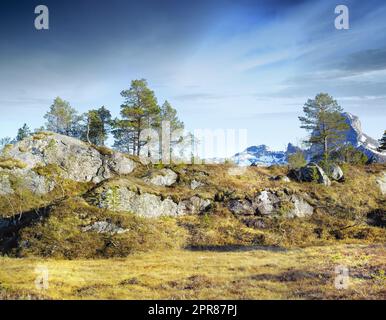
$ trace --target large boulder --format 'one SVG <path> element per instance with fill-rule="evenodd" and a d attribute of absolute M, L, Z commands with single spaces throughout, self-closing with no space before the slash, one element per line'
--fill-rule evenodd
<path fill-rule="evenodd" d="M 178 177 L 178 176 L 175 172 L 170 169 L 162 169 L 160 170 L 152 173 L 147 177 L 143 180 L 146 182 L 157 186 L 170 186 L 176 182 Z"/>
<path fill-rule="evenodd" d="M 205 212 L 210 208 L 211 204 L 210 200 L 200 198 L 199 196 L 195 196 L 176 202 L 170 197 L 163 197 L 159 195 L 146 192 L 133 191 L 125 180 L 120 180 L 114 185 L 105 184 L 93 190 L 93 192 L 85 196 L 87 202 L 96 206 L 114 211 L 129 212 L 147 217 L 172 216 L 191 214 L 199 214 Z"/>
<path fill-rule="evenodd" d="M 310 163 L 303 167 L 298 169 L 294 169 L 289 172 L 289 176 L 294 179 L 301 182 L 315 182 L 329 186 L 331 185 L 331 182 L 327 175 L 322 168 L 315 163 Z"/>
<path fill-rule="evenodd" d="M 194 214 L 200 214 L 206 211 L 210 208 L 211 204 L 211 201 L 207 199 L 203 199 L 197 196 L 196 196 L 191 197 L 191 198 L 183 200 L 178 203 L 178 207 L 177 212 L 179 215 Z"/>
<path fill-rule="evenodd" d="M 41 195 L 49 192 L 53 190 L 55 186 L 55 182 L 45 177 L 38 174 L 32 170 L 24 169 L 0 169 L 0 196 L 3 196 L 15 193 L 16 189 L 21 190 L 28 190 L 33 193 Z"/>
<path fill-rule="evenodd" d="M 47 193 L 53 189 L 54 185 L 53 180 L 49 181 L 43 176 L 39 174 L 37 169 L 46 167 L 52 165 L 57 167 L 60 172 L 60 177 L 78 182 L 89 182 L 98 183 L 115 175 L 130 174 L 136 166 L 135 162 L 125 155 L 106 148 L 95 147 L 77 139 L 55 133 L 47 132 L 42 132 L 33 135 L 13 145 L 9 145 L 1 151 L 0 158 L 0 172 L 3 176 L 0 180 L 0 185 L 3 185 L 2 194 L 11 194 L 13 191 L 7 180 L 6 176 L 16 176 L 24 181 L 25 186 L 33 192 L 41 194 Z"/>
<path fill-rule="evenodd" d="M 114 211 L 126 211 L 147 217 L 155 217 L 167 215 L 168 216 L 176 216 L 178 206 L 170 198 L 162 199 L 160 196 L 148 193 L 139 194 L 130 190 L 125 187 L 108 189 L 99 194 L 98 207 L 105 208 Z"/>
<path fill-rule="evenodd" d="M 228 205 L 229 210 L 236 215 L 255 215 L 256 213 L 256 207 L 249 199 L 235 200 L 230 200 L 230 201 Z"/>
<path fill-rule="evenodd" d="M 314 211 L 314 209 L 302 196 L 294 194 L 289 194 L 285 192 L 281 192 L 268 190 L 264 190 L 255 196 L 253 200 L 245 199 L 233 200 L 229 201 L 228 207 L 231 212 L 236 215 L 241 216 L 261 215 L 262 216 L 272 216 L 279 215 L 288 218 L 300 217 L 301 218 L 312 215 Z"/>
<path fill-rule="evenodd" d="M 279 208 L 280 200 L 274 193 L 265 190 L 260 193 L 255 199 L 254 204 L 257 209 L 258 213 L 262 215 L 269 215 L 273 213 L 277 212 L 278 208 Z"/>
<path fill-rule="evenodd" d="M 313 215 L 314 209 L 307 201 L 306 201 L 301 197 L 296 195 L 292 195 L 289 200 L 292 205 L 292 207 L 286 214 L 287 218 L 292 218 L 297 217 L 302 218 Z"/>
<path fill-rule="evenodd" d="M 134 161 L 130 159 L 125 155 L 121 153 L 115 152 L 107 159 L 107 168 L 117 175 L 124 175 L 129 174 L 134 170 L 136 166 Z"/>
<path fill-rule="evenodd" d="M 344 179 L 344 174 L 342 170 L 339 165 L 335 164 L 331 164 L 329 168 L 329 176 L 332 180 L 339 181 L 343 181 Z"/>

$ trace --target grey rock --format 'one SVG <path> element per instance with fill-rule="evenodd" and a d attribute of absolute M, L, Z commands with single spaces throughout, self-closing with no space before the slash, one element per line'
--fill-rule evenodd
<path fill-rule="evenodd" d="M 11 175 L 17 182 L 15 188 L 20 188 L 29 190 L 36 194 L 45 194 L 53 190 L 55 186 L 55 182 L 49 180 L 44 177 L 39 175 L 32 170 L 24 169 L 14 169 L 10 170 L 4 169 L 0 169 L 0 195 L 7 195 L 12 194 L 16 191 L 12 187 L 10 180 Z"/>
<path fill-rule="evenodd" d="M 190 188 L 193 190 L 197 189 L 198 188 L 199 188 L 205 184 L 201 182 L 196 180 L 192 180 L 190 184 Z"/>
<path fill-rule="evenodd" d="M 131 173 L 137 164 L 123 154 L 116 152 L 109 154 L 102 154 L 94 147 L 77 139 L 55 133 L 47 132 L 43 132 L 29 137 L 2 151 L 3 156 L 9 157 L 23 162 L 26 166 L 21 172 L 19 169 L 9 170 L 9 173 L 13 174 L 20 173 L 20 177 L 24 175 L 26 180 L 25 184 L 33 191 L 39 193 L 49 192 L 52 188 L 52 184 L 48 184 L 44 181 L 44 177 L 40 177 L 33 172 L 32 168 L 53 164 L 59 166 L 62 170 L 61 177 L 78 182 L 91 182 L 98 183 L 106 179 L 110 178 L 115 174 L 122 175 Z"/>
<path fill-rule="evenodd" d="M 179 215 L 194 214 L 199 214 L 205 212 L 210 207 L 211 203 L 211 201 L 207 199 L 202 199 L 198 196 L 194 196 L 190 198 L 179 202 L 177 212 Z"/>
<path fill-rule="evenodd" d="M 9 176 L 7 175 L 2 174 L 1 176 L 0 174 L 0 196 L 2 196 L 12 194 L 14 193 L 14 191 L 11 186 L 11 184 L 9 180 Z"/>
<path fill-rule="evenodd" d="M 280 200 L 274 193 L 267 191 L 262 191 L 256 198 L 254 202 L 254 204 L 261 215 L 269 215 L 276 212 L 279 207 L 280 201 Z"/>
<path fill-rule="evenodd" d="M 144 181 L 151 184 L 159 186 L 170 186 L 175 183 L 178 177 L 178 176 L 175 172 L 170 169 L 162 169 L 154 173 L 153 173 L 148 177 L 145 178 Z"/>
<path fill-rule="evenodd" d="M 102 234 L 111 234 L 111 235 L 124 233 L 128 231 L 128 229 L 124 229 L 115 225 L 115 224 L 105 221 L 97 221 L 90 225 L 83 227 L 82 230 L 83 232 L 92 231 Z"/>
<path fill-rule="evenodd" d="M 306 165 L 306 166 L 299 169 L 295 169 L 290 171 L 289 176 L 294 179 L 298 181 L 305 182 L 313 182 L 315 181 L 319 183 L 328 186 L 332 185 L 330 180 L 324 171 L 321 167 L 314 163 L 310 163 Z"/>
<path fill-rule="evenodd" d="M 376 181 L 379 186 L 380 190 L 382 194 L 382 195 L 386 195 L 386 172 L 383 172 L 383 175 L 379 176 L 381 177 L 378 177 Z"/>
<path fill-rule="evenodd" d="M 344 175 L 342 169 L 336 164 L 332 164 L 329 169 L 329 175 L 332 180 L 339 181 L 343 181 L 344 179 Z"/>
<path fill-rule="evenodd" d="M 99 194 L 98 207 L 105 208 L 115 211 L 125 211 L 132 212 L 139 215 L 147 217 L 170 216 L 177 216 L 177 204 L 170 199 L 169 198 L 162 200 L 160 196 L 147 193 L 138 194 L 124 187 L 118 187 L 120 188 L 106 190 Z"/>
<path fill-rule="evenodd" d="M 236 215 L 254 215 L 256 212 L 256 208 L 253 203 L 249 200 L 248 199 L 245 199 L 241 200 L 231 200 L 229 203 L 228 207 L 230 211 Z"/>
<path fill-rule="evenodd" d="M 287 176 L 283 175 L 279 175 L 277 176 L 273 176 L 269 178 L 269 180 L 274 181 L 289 182 L 291 181 Z"/>
<path fill-rule="evenodd" d="M 251 201 L 247 199 L 239 200 L 231 200 L 228 205 L 229 210 L 235 215 L 246 216 L 257 215 L 270 216 L 278 214 L 284 214 L 284 217 L 290 218 L 297 217 L 304 217 L 312 215 L 314 211 L 313 207 L 299 195 L 289 195 L 285 193 L 281 193 L 268 190 L 265 190 L 260 193 Z M 283 212 L 286 207 L 290 204 L 290 209 Z M 285 207 L 282 205 L 286 204 Z"/>
<path fill-rule="evenodd" d="M 113 153 L 113 154 L 109 160 L 108 164 L 110 169 L 115 173 L 119 175 L 125 175 L 130 173 L 134 170 L 136 166 L 134 161 L 130 159 L 123 154 L 119 153 Z"/>
<path fill-rule="evenodd" d="M 314 208 L 307 202 L 302 198 L 296 195 L 292 195 L 290 198 L 291 203 L 293 204 L 293 208 L 288 212 L 286 213 L 286 217 L 290 218 L 297 217 L 301 218 L 305 217 L 310 216 L 314 213 Z"/>
<path fill-rule="evenodd" d="M 49 181 L 44 177 L 39 175 L 33 171 L 30 171 L 26 173 L 26 174 L 22 176 L 20 180 L 22 181 L 23 187 L 37 194 L 45 194 L 53 190 L 55 186 L 55 182 L 53 181 Z"/>

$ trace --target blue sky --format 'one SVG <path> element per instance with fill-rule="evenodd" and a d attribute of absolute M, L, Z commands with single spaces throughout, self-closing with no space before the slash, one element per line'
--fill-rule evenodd
<path fill-rule="evenodd" d="M 386 5 L 385 1 L 299 1 L 205 0 L 103 1 L 89 0 L 67 1 L 18 1 L 6 0 L 1 2 L 0 21 L 0 136 L 14 136 L 18 128 L 26 121 L 33 129 L 45 123 L 43 117 L 55 96 L 60 96 L 81 112 L 104 105 L 118 116 L 121 102 L 120 91 L 128 87 L 132 79 L 146 78 L 161 104 L 167 98 L 176 108 L 189 130 L 200 128 L 248 129 L 248 145 L 267 144 L 273 149 L 284 149 L 289 141 L 299 143 L 306 134 L 300 127 L 298 119 L 305 101 L 320 92 L 327 92 L 334 96 L 344 109 L 360 117 L 364 131 L 378 139 L 386 128 Z M 38 31 L 34 29 L 34 7 L 39 4 L 46 4 L 50 11 L 50 30 Z M 350 11 L 350 30 L 336 30 L 334 26 L 335 8 L 339 4 L 346 4 Z"/>

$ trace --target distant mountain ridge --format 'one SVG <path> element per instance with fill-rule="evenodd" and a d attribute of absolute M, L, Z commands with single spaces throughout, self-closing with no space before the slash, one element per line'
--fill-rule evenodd
<path fill-rule="evenodd" d="M 379 141 L 363 133 L 361 126 L 361 123 L 358 117 L 352 114 L 346 112 L 341 114 L 346 118 L 346 122 L 350 128 L 346 134 L 346 142 L 352 145 L 356 148 L 364 153 L 368 158 L 376 161 L 384 163 L 386 162 L 386 152 L 381 152 L 377 150 L 379 146 Z"/>
<path fill-rule="evenodd" d="M 252 146 L 246 149 L 245 151 L 235 154 L 232 159 L 235 163 L 242 166 L 255 165 L 263 166 L 276 165 L 283 165 L 287 163 L 289 154 L 296 152 L 299 148 L 289 143 L 286 151 L 271 151 L 268 146 L 264 145 Z"/>
<path fill-rule="evenodd" d="M 241 166 L 257 165 L 259 166 L 284 165 L 288 163 L 288 156 L 298 151 L 304 151 L 308 160 L 317 152 L 316 148 L 311 148 L 307 150 L 303 150 L 289 143 L 286 151 L 271 151 L 268 146 L 263 144 L 249 147 L 243 151 L 236 154 L 231 159 L 237 164 Z M 341 113 L 345 118 L 346 122 L 349 126 L 344 141 L 345 144 L 349 144 L 353 146 L 364 153 L 370 160 L 383 163 L 386 163 L 386 152 L 378 152 L 379 143 L 376 139 L 372 138 L 364 133 L 362 132 L 361 123 L 358 117 L 348 112 Z"/>

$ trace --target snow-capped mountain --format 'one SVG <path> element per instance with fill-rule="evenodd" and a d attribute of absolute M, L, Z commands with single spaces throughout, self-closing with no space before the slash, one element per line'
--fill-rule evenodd
<path fill-rule="evenodd" d="M 259 166 L 282 165 L 287 163 L 287 158 L 289 153 L 296 152 L 297 148 L 291 144 L 289 144 L 286 151 L 272 151 L 265 145 L 252 146 L 248 148 L 242 152 L 235 154 L 232 159 L 235 163 L 241 166 L 249 166 L 253 164 Z"/>
<path fill-rule="evenodd" d="M 346 118 L 346 122 L 350 128 L 346 133 L 346 139 L 345 137 L 346 142 L 352 145 L 359 150 L 366 154 L 367 157 L 374 160 L 378 162 L 386 162 L 386 153 L 377 151 L 379 144 L 378 140 L 370 137 L 363 132 L 361 127 L 361 123 L 358 117 L 346 112 L 341 114 Z"/>
<path fill-rule="evenodd" d="M 378 151 L 379 143 L 377 140 L 365 134 L 362 130 L 361 123 L 358 117 L 345 111 L 342 115 L 349 127 L 345 134 L 344 138 L 342 142 L 347 145 L 351 145 L 362 152 L 367 156 L 369 160 L 377 162 L 386 162 L 386 153 Z M 307 152 L 309 157 L 312 158 L 316 154 L 320 154 L 320 148 L 316 146 L 312 146 Z"/>
<path fill-rule="evenodd" d="M 287 164 L 288 156 L 289 155 L 298 151 L 303 151 L 307 159 L 311 159 L 313 154 L 319 153 L 314 147 L 304 151 L 297 147 L 289 143 L 286 151 L 272 151 L 265 145 L 252 146 L 241 152 L 234 155 L 232 159 L 235 163 L 241 166 L 248 166 L 254 164 L 260 166 L 280 165 Z M 349 127 L 345 134 L 344 143 L 353 145 L 356 148 L 364 153 L 371 160 L 384 163 L 386 162 L 386 152 L 378 152 L 379 143 L 376 139 L 372 138 L 365 134 L 362 130 L 360 121 L 358 117 L 346 112 L 341 114 L 344 116 Z"/>

